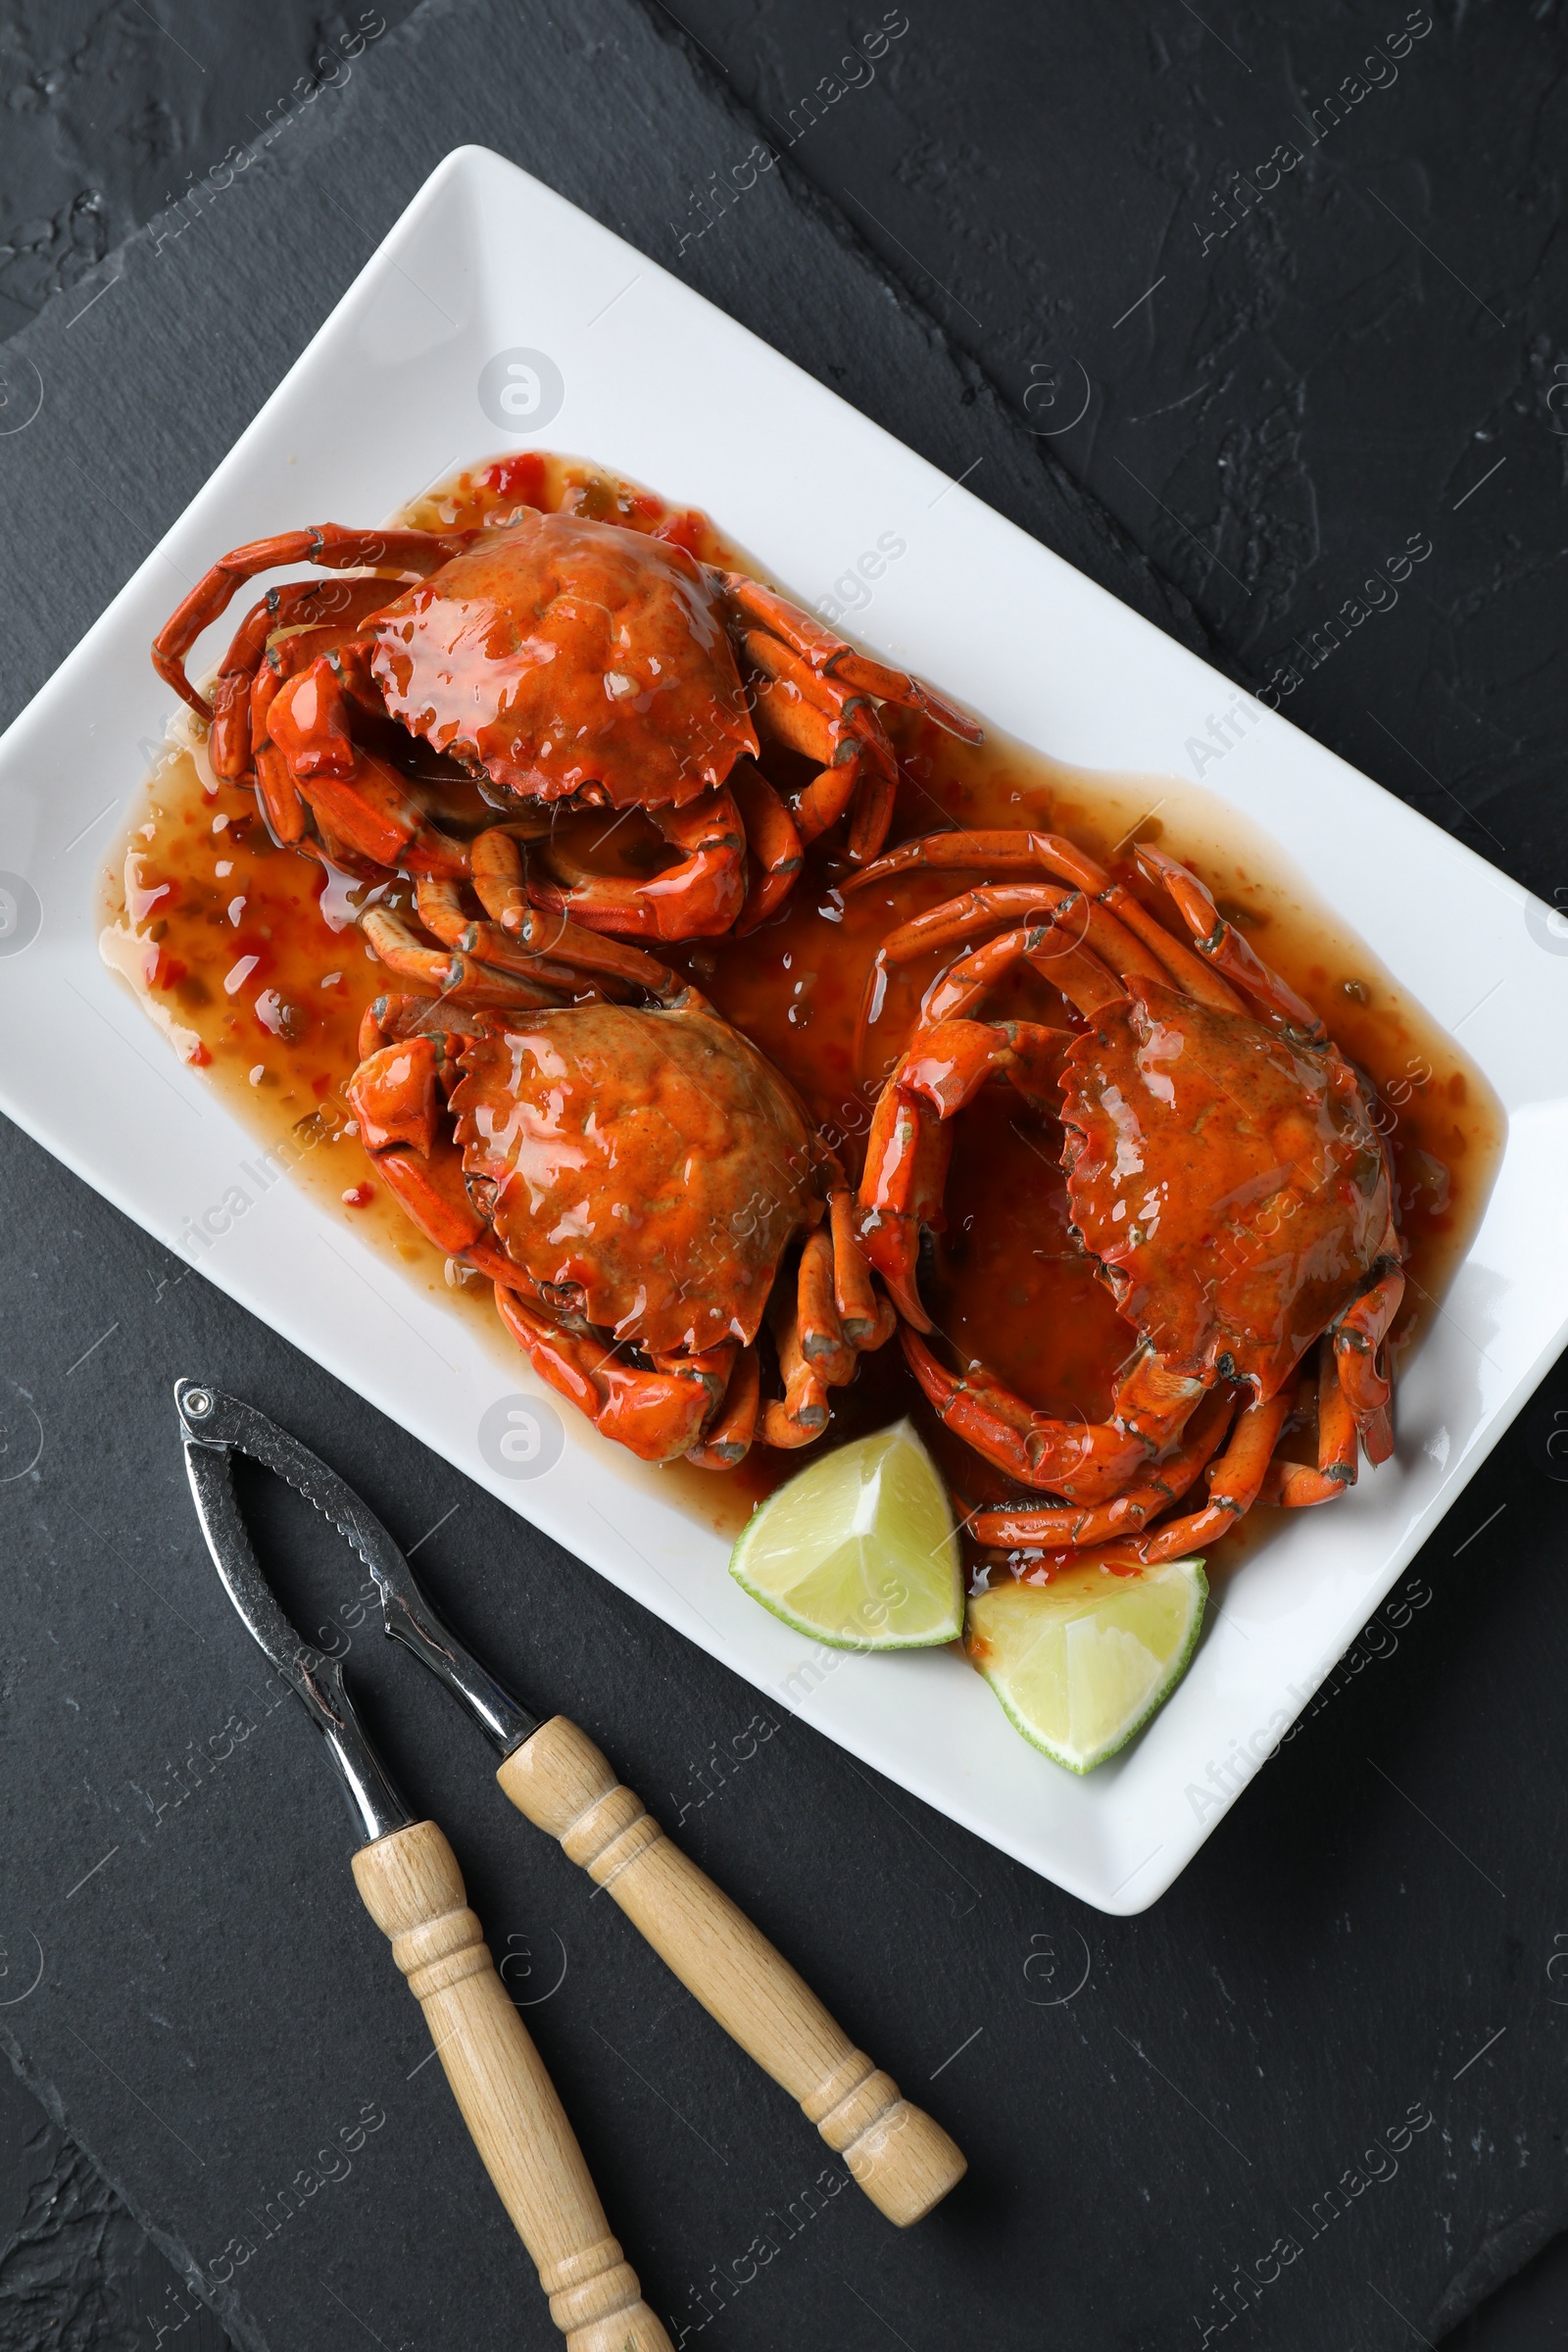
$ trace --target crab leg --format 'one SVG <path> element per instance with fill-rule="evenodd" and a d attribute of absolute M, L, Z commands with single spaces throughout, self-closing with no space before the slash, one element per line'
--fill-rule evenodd
<path fill-rule="evenodd" d="M 566 914 L 536 908 L 527 894 L 524 862 L 517 836 L 510 827 L 490 827 L 470 844 L 471 882 L 491 924 L 469 926 L 453 884 L 434 885 L 443 895 L 430 901 L 433 907 L 446 910 L 436 922 L 424 913 L 424 885 L 419 888 L 420 915 L 446 944 L 459 945 L 509 969 L 529 968 L 515 959 L 519 950 L 529 958 L 560 957 L 576 971 L 625 981 L 664 1004 L 680 995 L 687 985 L 661 961 L 640 949 L 573 922 Z M 491 942 L 486 948 L 456 936 L 441 924 L 455 919 Z M 495 941 L 497 926 L 506 938 Z"/>
<path fill-rule="evenodd" d="M 934 834 L 901 846 L 840 885 L 846 893 L 911 872 L 981 867 L 993 875 L 1042 873 L 1072 882 L 1106 910 L 1151 953 L 1179 987 L 1196 1002 L 1219 1009 L 1242 1011 L 1243 1000 L 1185 942 L 1175 938 L 1122 885 L 1110 879 L 1088 855 L 1061 836 L 1019 830 L 979 830 Z"/>
<path fill-rule="evenodd" d="M 409 1006 L 416 1005 L 422 1010 L 429 1008 L 429 1000 L 399 993 L 390 993 L 372 1000 L 362 1014 L 357 1039 L 357 1048 L 360 1063 L 367 1061 L 384 1047 L 400 1040 L 405 1033 L 400 1025 Z"/>
<path fill-rule="evenodd" d="M 268 734 L 281 750 L 298 784 L 320 777 L 346 781 L 354 775 L 357 752 L 351 736 L 349 703 L 328 659 L 321 657 L 288 676 L 267 710 Z"/>
<path fill-rule="evenodd" d="M 730 929 L 744 903 L 744 828 L 731 792 L 721 787 L 707 791 L 681 807 L 651 808 L 647 812 L 675 847 L 686 853 L 681 862 L 645 882 L 599 876 L 565 887 L 548 881 L 531 884 L 530 893 L 536 904 L 568 913 L 588 928 L 633 937 L 677 941 L 721 934 Z"/>
<path fill-rule="evenodd" d="M 407 1149 L 391 1149 L 376 1155 L 374 1165 L 405 1213 L 435 1247 L 451 1257 L 463 1256 L 483 1238 L 483 1225 L 467 1200 L 461 1153 L 451 1145 L 440 1145 L 428 1157 Z"/>
<path fill-rule="evenodd" d="M 1141 1437 L 1151 1457 L 1157 1457 L 1179 1435 L 1203 1395 L 1213 1386 L 1214 1375 L 1187 1371 L 1145 1340 L 1141 1340 L 1130 1357 L 1123 1364 L 1116 1379 L 1111 1405 L 1116 1423 Z"/>
<path fill-rule="evenodd" d="M 749 660 L 771 684 L 760 690 L 760 701 L 769 700 L 770 688 L 781 685 L 786 689 L 781 701 L 807 703 L 829 719 L 862 731 L 869 741 L 883 736 L 875 714 L 872 693 L 834 668 L 831 659 L 825 667 L 815 667 L 775 631 L 758 627 L 742 634 L 741 645 Z M 841 641 L 828 638 L 847 656 L 849 650 Z M 886 670 L 878 674 L 891 681 L 897 674 Z"/>
<path fill-rule="evenodd" d="M 427 878 L 416 884 L 416 903 L 421 922 L 444 944 L 475 953 L 481 937 L 515 957 L 522 952 L 535 958 L 543 958 L 558 942 L 571 927 L 567 918 L 559 915 L 542 923 L 530 908 L 527 924 L 504 927 L 498 922 L 476 923 L 464 908 L 458 880 Z"/>
<path fill-rule="evenodd" d="M 800 795 L 793 807 L 794 821 L 804 844 L 808 845 L 837 823 L 867 787 L 876 780 L 874 768 L 868 763 L 867 748 L 860 740 L 847 738 L 840 753 Z"/>
<path fill-rule="evenodd" d="M 767 682 L 756 699 L 756 715 L 763 734 L 819 761 L 820 774 L 800 796 L 794 811 L 803 840 L 808 843 L 854 808 L 847 848 L 854 864 L 875 858 L 883 847 L 894 810 L 898 774 L 896 760 L 874 704 L 879 700 L 918 709 L 950 731 L 975 743 L 984 738 L 978 725 L 911 677 L 863 657 L 778 595 L 738 574 L 714 574 L 744 616 L 760 624 L 741 633 L 742 650 Z"/>
<path fill-rule="evenodd" d="M 1358 1438 L 1354 1411 L 1340 1377 L 1332 1331 L 1320 1343 L 1317 1382 L 1318 1460 L 1315 1468 L 1276 1456 L 1270 1464 L 1259 1493 L 1259 1501 L 1290 1508 L 1307 1507 L 1337 1498 L 1357 1480 Z"/>
<path fill-rule="evenodd" d="M 984 740 L 980 726 L 910 675 L 889 668 L 858 653 L 782 596 L 741 573 L 717 571 L 710 574 L 728 594 L 739 611 L 780 639 L 819 676 L 827 676 L 878 698 L 918 709 L 950 732 L 972 744 Z"/>
<path fill-rule="evenodd" d="M 820 1227 L 804 1242 L 797 1278 L 797 1324 L 801 1352 L 826 1386 L 842 1386 L 853 1376 L 857 1351 L 847 1338 L 838 1314 L 834 1292 L 834 1249 L 830 1231 Z"/>
<path fill-rule="evenodd" d="M 435 1148 L 443 1100 L 438 1081 L 441 1054 L 436 1039 L 426 1036 L 389 1044 L 363 1057 L 346 1090 L 368 1151 L 377 1154 L 395 1146 L 410 1146 L 427 1158 Z"/>
<path fill-rule="evenodd" d="M 740 938 L 760 927 L 788 895 L 803 864 L 802 841 L 795 822 L 779 794 L 749 756 L 738 757 L 727 782 L 740 809 L 750 857 L 756 866 L 733 933 Z"/>
<path fill-rule="evenodd" d="M 1194 935 L 1199 955 L 1313 1045 L 1322 1047 L 1328 1036 L 1317 1014 L 1262 960 L 1230 922 L 1221 915 L 1210 893 L 1194 874 L 1154 847 L 1139 844 L 1135 852 L 1141 869 L 1150 880 L 1161 883 Z"/>
<path fill-rule="evenodd" d="M 815 670 L 774 633 L 760 628 L 744 632 L 740 642 L 748 659 L 769 683 L 758 690 L 758 703 L 764 708 L 776 701 L 784 707 L 803 702 L 835 725 L 876 724 L 870 696 L 826 673 Z"/>
<path fill-rule="evenodd" d="M 899 1334 L 907 1362 L 940 1418 L 978 1452 L 1023 1486 L 1058 1494 L 1073 1502 L 1096 1504 L 1122 1493 L 1156 1448 L 1136 1434 L 1107 1423 L 1071 1425 L 1035 1411 L 982 1365 L 972 1365 L 963 1379 L 949 1372 L 906 1321 Z"/>
<path fill-rule="evenodd" d="M 1039 1102 L 1051 1085 L 1073 1039 L 1069 1033 L 1030 1021 L 978 1022 L 967 1018 L 942 1021 L 921 1032 L 901 1068 L 895 1084 L 907 1092 L 921 1095 L 944 1121 L 968 1105 L 992 1074 L 1006 1075 L 1030 1101 Z"/>
<path fill-rule="evenodd" d="M 436 939 L 490 968 L 569 991 L 589 990 L 597 997 L 618 996 L 631 986 L 664 1004 L 680 993 L 683 984 L 664 966 L 641 951 L 580 927 L 565 916 L 531 912 L 528 926 L 509 935 L 498 923 L 472 920 L 463 906 L 461 888 L 456 881 L 423 879 L 416 884 L 416 902 L 420 920 Z"/>
<path fill-rule="evenodd" d="M 303 780 L 290 768 L 290 776 L 302 798 L 308 802 L 321 829 L 370 863 L 414 875 L 461 875 L 467 865 L 465 846 L 429 822 L 409 795 L 397 770 L 371 754 L 356 751 L 351 774 L 345 779 L 324 775 Z"/>
<path fill-rule="evenodd" d="M 214 684 L 208 751 L 214 773 L 235 783 L 247 780 L 253 773 L 251 727 L 252 698 L 257 674 L 266 653 L 268 637 L 280 623 L 275 615 L 281 611 L 291 612 L 299 597 L 319 583 L 294 583 L 295 595 L 291 600 L 287 589 L 273 589 L 250 609 L 226 653 Z"/>
<path fill-rule="evenodd" d="M 747 1347 L 739 1354 L 719 1410 L 703 1439 L 689 1449 L 686 1458 L 701 1469 L 730 1470 L 745 1456 L 755 1437 L 760 1407 L 760 1363 L 755 1347 Z"/>
<path fill-rule="evenodd" d="M 983 868 L 995 874 L 1047 875 L 1069 882 L 1093 896 L 1105 888 L 1107 877 L 1089 856 L 1063 837 L 1019 829 L 955 830 L 927 835 L 903 844 L 842 885 L 848 893 L 913 872 Z"/>
<path fill-rule="evenodd" d="M 378 907 L 368 910 L 359 921 L 377 957 L 399 976 L 415 984 L 418 992 L 463 1004 L 506 1008 L 559 1005 L 564 1001 L 558 992 L 517 975 L 502 973 L 460 952 L 446 953 L 424 947 L 399 915 Z"/>
<path fill-rule="evenodd" d="M 1332 1330 L 1340 1385 L 1344 1389 L 1369 1460 L 1375 1465 L 1391 1457 L 1393 1443 L 1389 1412 L 1393 1385 L 1378 1358 L 1402 1298 L 1405 1278 L 1397 1265 L 1386 1266 L 1376 1281 L 1345 1309 Z"/>
<path fill-rule="evenodd" d="M 461 1152 L 439 1124 L 451 1069 L 450 1041 L 419 1033 L 402 1042 L 374 1043 L 385 1034 L 381 1012 L 372 1007 L 362 1024 L 361 1047 L 369 1047 L 346 1091 L 368 1154 L 404 1212 L 436 1248 L 467 1263 L 499 1285 L 525 1287 L 527 1278 L 493 1241 L 467 1194 Z"/>
<path fill-rule="evenodd" d="M 610 993 L 574 968 L 574 960 L 560 959 L 523 948 L 495 924 L 472 920 L 462 906 L 461 886 L 456 881 L 423 879 L 416 884 L 416 905 L 421 923 L 437 940 L 488 969 L 510 974 L 566 992 L 589 990 L 598 998 Z M 564 917 L 553 918 L 553 927 L 563 932 L 579 930 Z"/>
<path fill-rule="evenodd" d="M 787 1300 L 781 1286 L 775 1288 L 769 1310 L 785 1391 L 782 1401 L 770 1401 L 763 1409 L 762 1434 L 766 1443 L 784 1450 L 811 1444 L 827 1427 L 830 1415 L 827 1394 L 828 1383 L 822 1370 L 807 1355 L 803 1343 L 799 1299 Z"/>
<path fill-rule="evenodd" d="M 985 885 L 945 903 L 893 931 L 883 940 L 879 954 L 890 962 L 900 962 L 927 951 L 968 942 L 988 924 L 1037 913 L 1059 924 L 1066 910 L 1075 910 L 1074 931 L 1082 930 L 1077 944 L 1089 947 L 1121 977 L 1139 976 L 1164 982 L 1169 978 L 1159 959 L 1099 903 L 1076 893 L 1048 895 L 1045 884 Z"/>
<path fill-rule="evenodd" d="M 526 868 L 518 837 L 510 827 L 495 826 L 476 836 L 470 846 L 470 879 L 486 914 L 524 945 L 537 948 L 536 930 L 537 920 L 526 888 Z M 550 820 L 543 820 L 538 838 L 546 837 L 551 829 Z"/>
<path fill-rule="evenodd" d="M 354 530 L 328 523 L 316 528 L 281 534 L 238 547 L 220 559 L 188 594 L 154 640 L 151 658 L 160 675 L 202 716 L 212 716 L 211 708 L 186 677 L 183 659 L 205 629 L 222 613 L 237 589 L 248 579 L 268 570 L 308 563 L 333 569 L 374 567 L 420 579 L 471 545 L 480 533 L 468 530 L 440 535 L 411 529 Z"/>
<path fill-rule="evenodd" d="M 897 779 L 868 767 L 861 774 L 853 806 L 846 847 L 847 855 L 853 864 L 859 865 L 876 858 L 882 849 L 894 815 L 897 797 Z"/>
<path fill-rule="evenodd" d="M 996 1057 L 995 1072 L 1004 1076 L 1031 1107 L 1059 1116 L 1061 1084 L 1066 1053 L 1075 1041 L 1073 1033 L 1026 1020 L 988 1024 L 995 1036 L 1005 1041 L 1006 1053 Z"/>
<path fill-rule="evenodd" d="M 1076 941 L 1077 915 L 1087 905 L 1075 893 L 1061 903 L 1054 917 L 1001 935 L 951 965 L 930 988 L 922 1004 L 922 1021 L 925 1025 L 964 1016 L 1017 959 L 1029 960 L 1086 1018 L 1126 996 L 1126 990 L 1104 963 Z"/>
<path fill-rule="evenodd" d="M 1235 1423 L 1226 1450 L 1208 1469 L 1209 1501 L 1204 1508 L 1157 1528 L 1152 1534 L 1110 1547 L 1107 1557 L 1150 1567 L 1216 1544 L 1253 1506 L 1262 1489 L 1273 1450 L 1293 1400 L 1288 1391 L 1266 1401 L 1250 1403 Z"/>
<path fill-rule="evenodd" d="M 1150 1520 L 1188 1492 L 1222 1443 L 1234 1412 L 1235 1398 L 1228 1389 L 1215 1389 L 1200 1407 L 1176 1450 L 1170 1453 L 1143 1479 L 1108 1502 L 1087 1509 L 1010 1505 L 981 1508 L 967 1519 L 968 1530 L 982 1545 L 1064 1550 L 1140 1533 Z"/>
<path fill-rule="evenodd" d="M 855 1229 L 855 1197 L 840 1176 L 829 1192 L 829 1215 L 833 1253 L 834 1303 L 844 1335 L 857 1348 L 865 1346 L 882 1318 L 882 1304 L 876 1293 L 867 1260 Z"/>
<path fill-rule="evenodd" d="M 841 1255 L 831 1223 L 807 1235 L 791 1294 L 784 1284 L 776 1284 L 768 1311 L 785 1387 L 784 1398 L 763 1407 L 762 1434 L 767 1444 L 788 1449 L 808 1445 L 821 1435 L 831 1417 L 827 1392 L 852 1380 L 859 1354 L 880 1348 L 898 1325 L 891 1301 L 874 1297 L 862 1258 L 857 1268 Z M 844 1315 L 840 1310 L 841 1284 L 850 1304 L 865 1311 Z"/>

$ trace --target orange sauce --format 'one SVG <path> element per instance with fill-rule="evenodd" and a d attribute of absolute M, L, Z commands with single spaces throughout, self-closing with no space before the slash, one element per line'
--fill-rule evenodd
<path fill-rule="evenodd" d="M 484 1284 L 444 1260 L 402 1216 L 361 1146 L 341 1090 L 356 1064 L 359 1016 L 389 982 L 353 921 L 368 899 L 408 906 L 406 884 L 377 892 L 273 844 L 250 791 L 213 778 L 197 727 L 180 718 L 104 883 L 105 952 L 184 1058 L 197 1064 L 287 1172 L 389 1252 L 403 1274 L 478 1322 L 504 1362 L 517 1362 Z M 915 713 L 883 708 L 904 774 L 890 843 L 955 824 L 1058 830 L 1089 850 L 1164 920 L 1170 909 L 1138 876 L 1129 844 L 1155 840 L 1200 875 L 1259 953 L 1305 998 L 1375 1087 L 1395 1167 L 1409 1287 L 1394 1339 L 1396 1368 L 1436 1307 L 1477 1227 L 1500 1154 L 1504 1117 L 1482 1073 L 1302 883 L 1265 838 L 1197 785 L 1070 769 L 997 733 L 969 748 Z M 1033 1404 L 1073 1417 L 1102 1418 L 1132 1335 L 1068 1229 L 1059 1124 L 999 1086 L 961 1116 L 928 1304 L 957 1356 L 983 1359 Z M 789 1076 L 856 1177 L 874 1100 L 941 956 L 893 974 L 875 1019 L 866 1018 L 867 979 L 884 933 L 984 875 L 914 875 L 843 896 L 848 869 L 833 836 L 813 846 L 791 901 L 760 932 L 665 952 Z M 521 499 L 657 530 L 705 560 L 759 570 L 709 523 L 575 462 L 531 455 L 430 492 L 397 519 L 435 528 L 501 518 Z M 852 1387 L 835 1393 L 830 1445 L 909 1412 L 965 1500 L 1003 1499 L 1007 1484 L 937 1424 L 894 1344 L 863 1362 Z M 726 1534 L 804 1458 L 759 1447 L 731 1474 L 669 1467 L 685 1508 Z M 670 854 L 650 823 L 596 814 L 562 819 L 556 842 L 606 870 L 649 871 Z M 439 821 L 471 832 L 486 816 L 473 785 L 411 739 L 405 763 Z M 1026 965 L 994 993 L 993 1015 L 1064 1021 L 1062 999 Z M 1260 1509 L 1221 1549 L 1220 1563 L 1257 1543 L 1275 1515 Z M 792 785 L 788 755 L 768 758 L 776 782 Z"/>

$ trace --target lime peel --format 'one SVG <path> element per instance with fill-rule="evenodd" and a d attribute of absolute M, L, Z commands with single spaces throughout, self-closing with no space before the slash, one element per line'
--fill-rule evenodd
<path fill-rule="evenodd" d="M 1195 1557 L 1121 1576 L 1098 1564 L 1066 1569 L 1041 1586 L 1006 1580 L 970 1598 L 965 1629 L 965 1649 L 1018 1732 L 1054 1761 L 1081 1775 L 1122 1749 L 1161 1706 L 1186 1671 L 1201 1630 L 1207 1587 L 1202 1560 Z"/>
<path fill-rule="evenodd" d="M 815 1458 L 757 1509 L 733 1549 L 729 1570 L 745 1591 L 792 1629 L 827 1646 L 871 1651 L 929 1646 L 955 1642 L 963 1630 L 963 1590 L 957 1539 L 945 1484 L 910 1422 L 906 1420 Z"/>

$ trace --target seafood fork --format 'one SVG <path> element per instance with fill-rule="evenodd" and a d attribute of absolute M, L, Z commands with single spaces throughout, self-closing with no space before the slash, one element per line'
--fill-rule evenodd
<path fill-rule="evenodd" d="M 503 1758 L 496 1778 L 508 1798 L 602 1886 L 709 2013 L 796 2100 L 881 2212 L 901 2227 L 921 2219 L 961 2179 L 967 2164 L 953 2139 L 857 2047 L 800 1977 L 737 1906 L 669 1838 L 586 1735 L 563 1715 L 542 1721 L 523 1707 L 445 1626 L 425 1598 L 403 1552 L 362 1499 L 311 1450 L 257 1409 L 207 1385 L 181 1379 L 175 1389 L 193 1493 L 219 1572 L 254 1639 L 287 1675 L 329 1742 L 356 1817 L 370 1840 L 354 1858 L 355 1877 L 371 1915 L 395 1937 L 394 1952 L 420 1997 L 430 1956 L 450 1950 L 454 1916 L 468 1922 L 474 1969 L 489 1969 L 490 1980 L 552 2102 L 555 2094 L 488 1960 L 447 1843 L 433 1824 L 412 1824 L 366 1745 L 336 1667 L 298 1642 L 262 1578 L 234 1500 L 228 1459 L 243 1452 L 292 1485 L 337 1529 L 367 1566 L 377 1590 L 384 1631 L 436 1674 Z M 504 2183 L 454 2067 L 448 2066 L 465 2117 L 530 2251 L 536 2251 L 529 2225 Z M 414 1895 L 419 1871 L 400 1857 L 416 1846 L 435 1858 L 422 1875 L 441 1884 Z M 570 2337 L 574 2352 L 596 2352 L 597 2333 Z M 625 2337 L 632 2348 L 662 2343 L 662 2332 Z M 559 2129 L 577 2155 L 558 2104 Z"/>

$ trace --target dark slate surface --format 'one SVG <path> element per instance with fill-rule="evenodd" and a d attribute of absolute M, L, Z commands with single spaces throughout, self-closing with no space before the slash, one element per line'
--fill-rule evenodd
<path fill-rule="evenodd" d="M 215 2345 L 210 2299 L 239 2344 L 557 2341 L 422 2051 L 419 2023 L 348 1886 L 344 1831 L 311 1740 L 265 1688 L 197 1549 L 171 1434 L 170 1381 L 197 1364 L 291 1420 L 416 1540 L 432 1587 L 526 1690 L 577 1712 L 689 1841 L 971 2153 L 973 2178 L 940 2217 L 899 2239 L 849 2190 L 806 2220 L 814 2139 L 489 1786 L 485 1755 L 434 1693 L 358 1638 L 352 1667 L 398 1770 L 446 1825 L 653 2300 L 690 2343 L 1073 2346 L 1399 2344 L 1450 2328 L 1568 2222 L 1557 2077 L 1568 1954 L 1562 1877 L 1560 1489 L 1545 1446 L 1568 1382 L 1558 1374 L 1274 1764 L 1153 1915 L 1113 1923 L 1076 1905 L 852 1765 L 410 1445 L 8 1130 L 4 1154 L 5 1871 L 0 2026 L 50 2113 L 9 2094 L 18 2157 L 1 2185 L 0 2342 Z M 1404 15 L 1274 9 L 1267 21 L 1001 11 L 915 18 L 862 73 L 871 27 L 823 7 L 640 9 L 460 11 L 430 1 L 275 136 L 236 183 L 94 271 L 91 255 L 262 121 L 320 49 L 292 13 L 273 52 L 201 40 L 199 14 L 110 9 L 66 43 L 57 13 L 9 12 L 10 116 L 43 165 L 0 159 L 9 301 L 69 289 L 6 353 L 10 417 L 44 384 L 36 420 L 1 438 L 3 710 L 20 708 L 203 478 L 442 151 L 485 139 L 622 232 L 1155 619 L 1258 682 L 1414 529 L 1436 543 L 1422 594 L 1370 620 L 1296 691 L 1291 713 L 1550 898 L 1559 867 L 1560 489 L 1560 36 L 1550 18 L 1446 17 L 1312 144 L 1312 113 Z M 1557 2341 L 1562 2268 L 1549 2252 L 1462 2332 L 1471 2350 Z M 263 1495 L 319 1612 L 343 1594 L 335 1550 Z M 386 2120 L 286 2222 L 276 2193 L 366 2110 Z M 790 156 L 739 205 L 702 196 L 761 136 Z M 1297 119 L 1301 161 L 1262 202 L 1224 193 L 1270 155 Z M 701 1775 L 759 1713 L 776 1729 L 705 1803 Z M 764 2230 L 780 2252 L 705 2326 L 721 2278 Z M 1055 426 L 1081 370 L 1090 403 L 1078 424 Z"/>
<path fill-rule="evenodd" d="M 1223 663 L 1263 684 L 1417 531 L 1435 543 L 1407 597 L 1370 617 L 1285 701 L 1297 722 L 1547 898 L 1568 875 L 1558 747 L 1567 677 L 1560 626 L 1568 386 L 1562 172 L 1568 118 L 1568 47 L 1560 12 L 1279 1 L 1230 13 L 1174 0 L 1099 13 L 1062 7 L 916 11 L 865 88 L 845 54 L 887 11 L 843 12 L 829 0 L 753 0 L 738 14 L 728 0 L 678 0 L 678 12 L 791 160 L 1047 441 L 1046 446 L 1193 600 Z M 823 75 L 845 94 L 821 104 Z"/>

